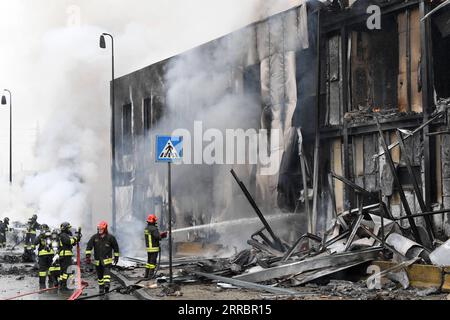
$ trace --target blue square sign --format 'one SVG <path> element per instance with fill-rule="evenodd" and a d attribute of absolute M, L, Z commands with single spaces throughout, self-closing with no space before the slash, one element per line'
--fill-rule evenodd
<path fill-rule="evenodd" d="M 166 162 L 166 163 L 170 162 L 181 161 L 183 157 L 183 137 L 177 136 L 156 136 L 156 162 Z"/>

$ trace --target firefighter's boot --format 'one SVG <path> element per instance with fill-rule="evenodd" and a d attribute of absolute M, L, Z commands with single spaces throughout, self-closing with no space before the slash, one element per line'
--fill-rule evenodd
<path fill-rule="evenodd" d="M 100 285 L 99 288 L 99 294 L 104 294 L 105 292 L 105 286 L 104 285 Z"/>

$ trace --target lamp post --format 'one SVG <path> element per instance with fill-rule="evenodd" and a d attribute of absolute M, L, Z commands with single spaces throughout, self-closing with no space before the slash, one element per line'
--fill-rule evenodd
<path fill-rule="evenodd" d="M 105 36 L 111 37 L 112 53 L 112 70 L 111 93 L 110 97 L 111 101 L 111 130 L 110 134 L 111 144 L 112 157 L 111 170 L 112 192 L 112 228 L 114 233 L 116 230 L 116 207 L 115 178 L 116 174 L 115 161 L 115 108 L 115 86 L 114 81 L 115 77 L 114 72 L 115 68 L 114 57 L 114 39 L 112 35 L 107 33 L 101 33 L 99 44 L 101 49 L 106 49 L 106 45 Z"/>
<path fill-rule="evenodd" d="M 6 89 L 4 89 L 4 92 L 7 92 L 9 95 L 10 115 L 10 141 L 9 160 L 9 181 L 11 185 L 12 183 L 12 95 L 10 90 Z M 8 104 L 7 103 L 7 100 L 5 95 L 3 95 L 1 100 L 1 104 L 4 105 Z"/>

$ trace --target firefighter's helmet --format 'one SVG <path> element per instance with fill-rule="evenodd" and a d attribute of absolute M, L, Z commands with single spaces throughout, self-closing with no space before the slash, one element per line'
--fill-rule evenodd
<path fill-rule="evenodd" d="M 63 222 L 60 226 L 60 228 L 61 232 L 65 232 L 70 231 L 70 230 L 72 227 L 69 222 Z"/>
<path fill-rule="evenodd" d="M 32 220 L 36 221 L 38 217 L 35 213 L 32 217 Z"/>
<path fill-rule="evenodd" d="M 97 225 L 97 229 L 100 234 L 107 233 L 108 229 L 108 223 L 106 221 L 102 221 Z"/>
<path fill-rule="evenodd" d="M 152 214 L 150 214 L 147 219 L 147 222 L 150 223 L 156 223 L 158 219 L 157 219 L 156 215 Z"/>
<path fill-rule="evenodd" d="M 46 224 L 42 224 L 41 226 L 41 230 L 45 232 L 48 231 L 50 231 L 50 229 L 48 225 Z"/>
<path fill-rule="evenodd" d="M 9 223 L 9 218 L 7 217 L 5 217 L 4 220 L 5 223 Z"/>

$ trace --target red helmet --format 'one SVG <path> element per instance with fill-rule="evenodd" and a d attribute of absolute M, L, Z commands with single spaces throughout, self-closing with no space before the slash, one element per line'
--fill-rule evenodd
<path fill-rule="evenodd" d="M 98 224 L 97 228 L 100 233 L 106 233 L 108 228 L 108 223 L 106 221 L 102 221 Z"/>
<path fill-rule="evenodd" d="M 150 223 L 156 223 L 157 219 L 158 220 L 156 216 L 157 215 L 151 214 L 150 214 L 147 219 L 147 222 Z"/>

